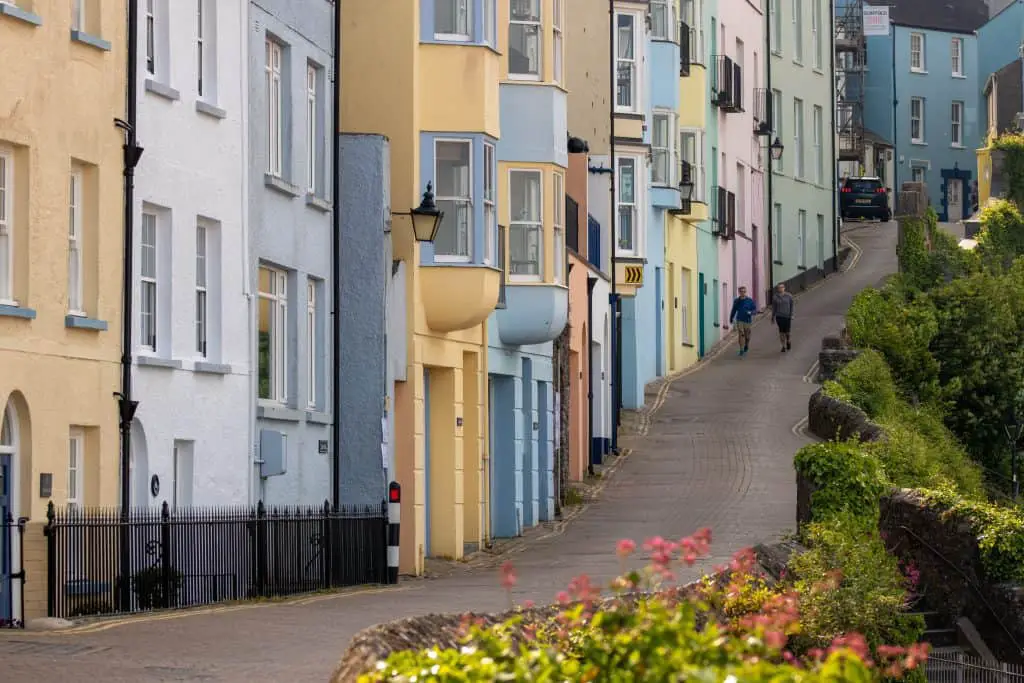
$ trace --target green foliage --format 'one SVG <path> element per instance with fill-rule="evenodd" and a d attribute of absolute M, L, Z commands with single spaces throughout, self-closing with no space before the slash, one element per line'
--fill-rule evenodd
<path fill-rule="evenodd" d="M 172 567 L 166 572 L 162 566 L 151 566 L 136 572 L 131 579 L 132 589 L 138 601 L 140 608 L 144 609 L 177 607 L 179 592 L 183 577 L 182 573 Z"/>
<path fill-rule="evenodd" d="M 855 439 L 842 442 L 831 441 L 811 444 L 803 447 L 797 453 L 794 460 L 796 471 L 818 488 L 812 495 L 812 516 L 814 520 L 826 520 L 845 513 L 877 521 L 880 500 L 888 489 L 882 468 L 871 452 Z"/>
<path fill-rule="evenodd" d="M 796 589 L 800 599 L 801 633 L 794 644 L 794 650 L 826 646 L 836 635 L 856 632 L 864 636 L 872 650 L 881 645 L 909 645 L 918 641 L 924 633 L 924 622 L 920 616 L 907 614 L 907 586 L 895 557 L 888 554 L 872 521 L 848 515 L 839 515 L 825 522 L 811 525 L 806 533 L 810 549 L 790 560 L 790 567 L 797 576 Z M 832 578 L 823 587 L 821 576 Z"/>
<path fill-rule="evenodd" d="M 1016 133 L 1006 133 L 1001 135 L 992 142 L 991 149 L 1005 152 L 1004 170 L 1008 177 L 1009 198 L 1019 206 L 1024 206 L 1024 134 Z"/>
<path fill-rule="evenodd" d="M 1020 212 L 1017 205 L 1007 200 L 996 200 L 982 211 L 981 218 L 982 227 L 977 237 L 979 255 L 991 266 L 1000 267 L 1020 256 L 1024 255 L 1024 216 Z"/>

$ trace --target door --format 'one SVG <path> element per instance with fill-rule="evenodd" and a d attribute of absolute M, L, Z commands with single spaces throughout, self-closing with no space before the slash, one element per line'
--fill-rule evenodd
<path fill-rule="evenodd" d="M 664 332 L 663 328 L 664 306 L 664 296 L 662 279 L 663 273 L 663 269 L 656 266 L 655 273 L 656 322 L 656 375 L 660 377 L 664 375 L 664 346 L 663 342 Z"/>
<path fill-rule="evenodd" d="M 0 455 L 0 533 L 0 578 L 0 624 L 12 618 L 11 579 L 11 543 L 13 531 L 13 516 L 11 508 L 10 491 L 11 455 Z"/>
<path fill-rule="evenodd" d="M 962 180 L 957 178 L 951 178 L 946 180 L 947 204 L 947 221 L 952 222 L 956 222 L 963 219 L 963 187 Z"/>
<path fill-rule="evenodd" d="M 494 379 L 489 375 L 488 380 L 488 448 L 487 471 L 487 480 L 486 484 L 488 493 L 489 520 L 489 529 L 488 534 L 491 538 L 495 537 L 494 527 L 495 521 L 494 504 L 496 500 L 494 486 L 495 450 L 495 427 L 494 412 L 495 402 Z"/>
<path fill-rule="evenodd" d="M 431 455 L 431 423 L 429 381 L 429 370 L 424 369 L 423 373 L 424 417 L 424 444 L 425 448 L 424 459 L 424 524 L 424 556 L 431 556 L 431 469 L 430 465 Z"/>
<path fill-rule="evenodd" d="M 698 278 L 698 356 L 702 358 L 705 352 L 705 320 L 706 294 L 705 277 L 703 273 L 699 273 Z"/>
<path fill-rule="evenodd" d="M 818 268 L 824 272 L 826 255 L 825 244 L 826 237 L 825 230 L 825 216 L 820 214 L 817 217 L 817 226 Z"/>

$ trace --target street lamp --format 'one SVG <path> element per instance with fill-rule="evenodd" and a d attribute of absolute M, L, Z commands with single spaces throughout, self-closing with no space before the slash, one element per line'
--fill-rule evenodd
<path fill-rule="evenodd" d="M 692 177 L 691 167 L 689 163 L 684 160 L 681 170 L 681 179 L 679 184 L 681 203 L 681 208 L 688 214 L 690 210 L 692 196 L 694 188 L 694 184 Z"/>
<path fill-rule="evenodd" d="M 771 157 L 773 160 L 778 161 L 782 156 L 784 148 L 783 144 L 777 136 L 772 143 L 770 147 Z"/>
<path fill-rule="evenodd" d="M 1024 396 L 1018 393 L 1018 399 L 1015 404 L 1008 409 L 1004 424 L 1004 428 L 1011 454 L 1012 496 L 1015 501 L 1019 494 L 1019 487 L 1017 461 L 1017 445 L 1024 434 L 1024 412 L 1021 400 Z"/>
<path fill-rule="evenodd" d="M 394 215 L 408 215 L 411 219 L 414 236 L 417 242 L 433 242 L 443 218 L 443 212 L 437 209 L 432 188 L 432 182 L 428 182 L 422 197 L 421 204 L 407 213 L 394 213 Z"/>

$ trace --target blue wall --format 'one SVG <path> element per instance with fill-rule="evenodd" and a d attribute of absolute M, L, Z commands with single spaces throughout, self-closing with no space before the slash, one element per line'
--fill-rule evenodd
<path fill-rule="evenodd" d="M 977 31 L 978 73 L 977 85 L 978 91 L 981 131 L 988 130 L 987 109 L 982 93 L 987 77 L 1015 59 L 1019 59 L 1018 48 L 1024 36 L 1024 0 L 1016 0 Z"/>
<path fill-rule="evenodd" d="M 897 162 L 897 179 L 899 184 L 910 180 L 913 166 L 930 165 L 924 175 L 931 204 L 942 220 L 957 220 L 963 216 L 947 217 L 945 209 L 945 178 L 953 173 L 956 165 L 964 186 L 964 204 L 967 208 L 972 169 L 977 165 L 975 151 L 981 140 L 979 122 L 979 79 L 984 78 L 979 72 L 976 37 L 972 34 L 961 34 L 895 26 L 895 72 L 897 96 L 896 158 Z M 865 126 L 874 132 L 892 139 L 892 102 L 893 36 L 867 38 L 868 66 L 865 95 Z M 910 109 L 913 96 L 925 98 L 924 143 L 912 143 L 910 137 Z M 910 32 L 925 33 L 925 73 L 910 72 Z M 963 147 L 951 147 L 951 107 L 953 101 L 964 102 Z M 951 39 L 955 36 L 963 39 L 963 78 L 951 74 Z"/>
<path fill-rule="evenodd" d="M 250 276 L 255 296 L 258 284 L 258 266 L 262 262 L 288 271 L 287 370 L 288 400 L 284 405 L 257 404 L 257 429 L 271 429 L 287 434 L 287 474 L 262 479 L 257 495 L 272 504 L 318 503 L 331 498 L 331 455 L 319 453 L 319 440 L 330 440 L 331 394 L 329 363 L 331 296 L 330 268 L 332 215 L 324 209 L 330 188 L 318 188 L 316 200 L 307 196 L 305 174 L 307 155 L 305 124 L 305 85 L 307 60 L 322 65 L 331 65 L 333 5 L 329 3 L 308 3 L 297 0 L 265 0 L 250 4 L 250 22 L 261 29 L 248 31 L 249 104 L 249 181 Z M 283 44 L 284 144 L 283 171 L 281 179 L 267 178 L 267 97 L 264 84 L 265 40 L 268 34 Z M 316 340 L 306 338 L 306 282 L 308 277 L 319 279 L 318 314 L 321 323 Z M 323 370 L 315 410 L 307 409 L 306 358 L 315 353 Z M 324 137 L 320 157 L 328 162 L 333 142 Z M 330 103 L 333 95 L 325 82 L 323 103 Z M 324 162 L 321 178 L 331 178 L 331 169 Z"/>

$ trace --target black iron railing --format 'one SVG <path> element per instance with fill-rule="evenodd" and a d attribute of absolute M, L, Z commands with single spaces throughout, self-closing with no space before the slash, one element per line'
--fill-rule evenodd
<path fill-rule="evenodd" d="M 726 230 L 728 198 L 728 193 L 725 187 L 717 186 L 713 195 L 712 215 L 713 233 L 719 236 L 723 236 Z"/>
<path fill-rule="evenodd" d="M 578 203 L 570 196 L 566 194 L 565 199 L 566 233 L 566 247 L 578 253 L 579 251 L 579 214 Z"/>
<path fill-rule="evenodd" d="M 714 67 L 712 75 L 712 104 L 718 107 L 724 112 L 735 113 L 744 111 L 743 104 L 742 67 L 726 55 L 715 55 L 713 59 Z"/>
<path fill-rule="evenodd" d="M 15 519 L 8 511 L 0 521 L 0 628 L 24 628 L 24 585 L 26 576 L 24 569 L 24 538 L 26 518 Z"/>
<path fill-rule="evenodd" d="M 171 509 L 166 502 L 159 508 L 130 510 L 126 515 L 116 508 L 58 509 L 51 501 L 46 524 L 48 616 L 65 618 L 90 615 L 136 612 L 211 604 L 223 601 L 296 594 L 360 584 L 387 583 L 387 504 L 333 508 L 327 502 L 322 506 L 265 507 L 261 501 L 257 506 Z M 128 576 L 121 575 L 122 554 L 127 554 Z"/>

